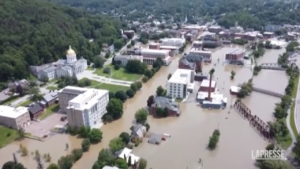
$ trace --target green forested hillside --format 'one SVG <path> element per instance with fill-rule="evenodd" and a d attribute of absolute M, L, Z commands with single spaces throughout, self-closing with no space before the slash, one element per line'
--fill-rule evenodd
<path fill-rule="evenodd" d="M 77 56 L 83 56 L 90 61 L 95 55 L 100 53 L 102 43 L 107 43 L 111 44 L 116 39 L 120 38 L 120 28 L 125 27 L 126 25 L 105 16 L 92 16 L 77 9 L 68 7 L 63 7 L 56 4 L 52 4 L 43 0 L 0 0 L 0 81 L 5 81 L 11 78 L 20 79 L 29 76 L 28 65 L 38 65 L 51 62 L 61 58 L 65 57 L 65 52 L 69 45 L 77 51 Z M 88 39 L 95 39 L 91 44 Z"/>
<path fill-rule="evenodd" d="M 94 13 L 100 13 L 104 12 L 111 15 L 114 13 L 122 13 L 126 15 L 126 18 L 131 20 L 138 19 L 144 19 L 148 17 L 150 13 L 154 14 L 154 18 L 160 19 L 163 16 L 169 18 L 173 17 L 175 21 L 183 21 L 186 15 L 188 16 L 188 20 L 192 23 L 197 21 L 196 17 L 201 17 L 209 19 L 216 19 L 220 25 L 227 27 L 233 26 L 237 22 L 242 26 L 250 28 L 261 29 L 261 27 L 268 23 L 275 24 L 296 24 L 300 22 L 300 4 L 299 0 L 290 0 L 288 4 L 283 0 L 190 0 L 188 1 L 180 0 L 108 0 L 48 0 L 50 1 L 69 5 L 75 7 L 82 8 L 87 11 Z"/>

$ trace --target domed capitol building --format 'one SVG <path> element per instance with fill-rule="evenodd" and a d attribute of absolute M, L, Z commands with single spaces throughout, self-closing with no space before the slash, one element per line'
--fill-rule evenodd
<path fill-rule="evenodd" d="M 76 75 L 82 72 L 87 69 L 87 60 L 82 57 L 78 60 L 75 51 L 69 45 L 69 48 L 66 53 L 66 60 L 64 59 L 60 59 L 56 62 L 54 62 L 50 64 L 39 66 L 31 66 L 31 71 L 41 80 L 50 80 L 64 76 L 71 76 Z"/>

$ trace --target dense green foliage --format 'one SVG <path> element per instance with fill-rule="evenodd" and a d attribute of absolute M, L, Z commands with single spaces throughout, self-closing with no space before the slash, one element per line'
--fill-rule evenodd
<path fill-rule="evenodd" d="M 29 76 L 28 66 L 33 65 L 38 65 L 55 61 L 60 58 L 64 58 L 69 45 L 72 45 L 73 49 L 77 52 L 78 57 L 82 56 L 89 61 L 93 60 L 94 56 L 99 54 L 103 43 L 111 44 L 120 37 L 120 28 L 127 26 L 120 22 L 104 16 L 92 16 L 80 10 L 68 7 L 61 6 L 39 0 L 33 0 L 29 1 L 23 0 L 0 1 L 0 49 L 0 77 L 1 81 L 5 81 L 11 78 L 20 79 Z M 90 38 L 95 40 L 89 43 Z"/>
<path fill-rule="evenodd" d="M 227 27 L 234 26 L 237 21 L 241 26 L 261 30 L 264 25 L 269 23 L 278 24 L 296 24 L 300 22 L 300 17 L 296 17 L 300 15 L 300 10 L 295 9 L 296 3 L 287 3 L 284 1 L 275 1 L 269 0 L 265 1 L 261 0 L 254 0 L 250 1 L 244 0 L 229 0 L 225 1 L 221 0 L 192 0 L 187 2 L 180 0 L 154 0 L 150 1 L 144 0 L 87 0 L 83 1 L 75 0 L 48 0 L 51 1 L 58 2 L 81 8 L 93 13 L 100 13 L 104 12 L 110 15 L 123 13 L 126 19 L 133 20 L 139 20 L 143 21 L 147 20 L 149 12 L 154 14 L 153 19 L 162 19 L 162 15 L 166 20 L 172 17 L 176 23 L 184 20 L 187 15 L 188 22 L 193 23 L 203 20 L 216 19 L 220 25 Z"/>
<path fill-rule="evenodd" d="M 210 137 L 208 147 L 210 149 L 215 149 L 219 140 L 220 132 L 217 128 L 215 131 L 214 129 L 213 135 Z"/>
<path fill-rule="evenodd" d="M 148 112 L 146 109 L 142 108 L 143 109 L 140 109 L 136 112 L 135 117 L 137 123 L 145 124 L 147 120 Z"/>
<path fill-rule="evenodd" d="M 2 167 L 2 169 L 27 169 L 20 163 L 19 163 L 12 161 L 11 161 L 4 163 L 4 165 Z"/>
<path fill-rule="evenodd" d="M 117 138 L 112 139 L 109 143 L 109 147 L 112 152 L 115 153 L 115 152 L 120 150 L 124 147 L 124 143 L 122 139 L 122 138 L 119 137 Z"/>
<path fill-rule="evenodd" d="M 243 83 L 240 90 L 237 94 L 237 97 L 242 98 L 243 98 L 251 94 L 253 85 L 252 80 L 253 79 L 249 79 L 247 83 Z"/>

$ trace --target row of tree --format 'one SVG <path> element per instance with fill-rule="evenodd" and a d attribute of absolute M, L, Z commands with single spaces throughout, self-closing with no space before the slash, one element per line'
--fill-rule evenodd
<path fill-rule="evenodd" d="M 249 79 L 247 83 L 243 83 L 241 86 L 241 88 L 239 92 L 237 93 L 237 97 L 242 98 L 243 98 L 250 95 L 252 91 L 253 86 L 252 79 L 253 78 Z"/>
<path fill-rule="evenodd" d="M 68 126 L 67 129 L 67 133 L 70 133 L 72 135 L 77 135 L 82 138 L 87 139 L 91 142 L 89 143 L 93 143 L 95 144 L 101 142 L 102 138 L 102 131 L 99 129 L 94 128 L 92 129 L 89 127 L 84 126 L 82 125 L 79 129 L 77 126 L 73 127 Z"/>
<path fill-rule="evenodd" d="M 157 58 L 154 62 L 152 66 L 152 69 L 146 69 L 144 73 L 144 76 L 142 80 L 145 84 L 149 79 L 150 79 L 157 73 L 164 64 L 163 60 L 161 58 Z"/>

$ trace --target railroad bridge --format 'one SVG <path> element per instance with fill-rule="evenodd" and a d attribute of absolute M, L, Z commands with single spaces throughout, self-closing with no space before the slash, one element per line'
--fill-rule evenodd
<path fill-rule="evenodd" d="M 254 87 L 252 87 L 252 90 L 258 92 L 272 96 L 281 98 L 285 95 L 284 94 L 276 92 L 275 92 L 268 90 L 260 88 Z M 240 87 L 243 85 L 239 84 L 238 87 Z"/>
<path fill-rule="evenodd" d="M 269 125 L 260 119 L 258 116 L 254 115 L 251 114 L 251 110 L 239 100 L 236 100 L 236 101 L 233 106 L 238 113 L 245 119 L 248 121 L 249 121 L 250 126 L 252 126 L 253 127 L 255 131 L 259 133 L 261 137 L 263 137 L 265 140 L 272 141 L 272 136 L 271 134 Z"/>
<path fill-rule="evenodd" d="M 277 70 L 286 71 L 286 68 L 284 68 L 280 65 L 276 63 L 263 63 L 260 65 L 261 69 Z"/>

